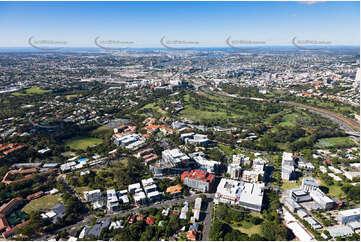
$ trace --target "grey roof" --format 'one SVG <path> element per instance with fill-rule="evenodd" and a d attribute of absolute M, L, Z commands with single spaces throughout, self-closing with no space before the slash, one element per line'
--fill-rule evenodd
<path fill-rule="evenodd" d="M 57 214 L 61 214 L 65 212 L 65 207 L 63 203 L 59 203 L 53 207 L 52 210 Z"/>
<path fill-rule="evenodd" d="M 352 235 L 354 233 L 352 229 L 350 227 L 344 226 L 337 226 L 339 227 L 335 227 L 327 229 L 332 237 L 336 237 L 340 236 L 342 237 L 348 235 Z"/>
<path fill-rule="evenodd" d="M 307 185 L 314 186 L 318 187 L 319 185 L 317 180 L 309 177 L 305 177 L 307 178 L 303 178 L 302 183 L 302 185 Z"/>
<path fill-rule="evenodd" d="M 354 230 L 359 229 L 360 229 L 360 221 L 353 221 L 351 222 L 350 222 L 346 225 L 348 226 L 352 229 Z"/>
<path fill-rule="evenodd" d="M 198 231 L 199 224 L 197 223 L 199 222 L 196 222 L 192 224 L 189 228 L 189 230 Z"/>
<path fill-rule="evenodd" d="M 302 208 L 301 205 L 296 202 L 292 199 L 288 197 L 286 199 L 285 197 L 285 202 L 290 205 L 293 209 L 298 209 Z"/>
<path fill-rule="evenodd" d="M 99 237 L 100 234 L 103 229 L 109 226 L 111 220 L 109 219 L 111 218 L 108 218 L 103 221 L 97 222 L 87 233 L 87 234 L 95 237 Z"/>

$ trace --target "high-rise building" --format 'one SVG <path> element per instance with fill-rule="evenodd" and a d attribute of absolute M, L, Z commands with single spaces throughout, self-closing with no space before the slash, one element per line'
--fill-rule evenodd
<path fill-rule="evenodd" d="M 294 175 L 294 164 L 293 155 L 292 153 L 284 152 L 283 151 L 282 162 L 282 171 L 281 175 L 282 179 L 287 181 L 291 180 Z"/>

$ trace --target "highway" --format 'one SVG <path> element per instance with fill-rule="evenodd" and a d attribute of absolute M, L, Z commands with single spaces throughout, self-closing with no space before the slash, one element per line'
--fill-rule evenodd
<path fill-rule="evenodd" d="M 360 131 L 360 123 L 355 120 L 348 118 L 334 112 L 324 109 L 316 107 L 306 105 L 299 103 L 293 102 L 281 101 L 282 103 L 311 111 L 311 112 L 316 113 L 326 118 L 327 118 L 336 123 L 348 134 L 350 134 L 354 136 L 358 136 L 358 139 L 360 139 L 359 135 Z M 221 92 L 211 92 L 212 94 L 222 96 L 241 99 L 247 99 L 259 101 L 270 101 L 267 99 L 248 97 L 241 97 L 227 93 L 223 91 Z M 209 92 L 208 90 L 202 89 L 203 90 L 207 92 Z"/>

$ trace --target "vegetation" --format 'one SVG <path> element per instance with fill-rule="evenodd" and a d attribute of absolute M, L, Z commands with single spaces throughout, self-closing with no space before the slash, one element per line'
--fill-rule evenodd
<path fill-rule="evenodd" d="M 56 205 L 57 203 L 62 201 L 61 196 L 57 194 L 58 195 L 46 195 L 37 199 L 30 201 L 22 210 L 28 214 L 29 214 L 34 211 L 42 211 L 48 209 L 50 209 Z"/>
<path fill-rule="evenodd" d="M 235 208 L 222 204 L 217 205 L 215 213 L 215 218 L 212 224 L 210 235 L 210 240 L 285 240 L 292 239 L 292 233 L 281 223 L 281 219 L 277 212 L 277 211 L 281 206 L 278 194 L 274 192 L 267 191 L 264 198 L 264 205 L 265 209 L 263 210 L 261 215 L 252 213 L 242 208 Z"/>
<path fill-rule="evenodd" d="M 85 150 L 89 147 L 92 147 L 98 144 L 102 144 L 102 140 L 98 138 L 89 137 L 79 136 L 78 136 L 65 141 L 65 145 L 69 147 L 74 150 Z"/>
<path fill-rule="evenodd" d="M 50 90 L 45 90 L 38 87 L 32 87 L 28 89 L 27 89 L 17 92 L 12 93 L 12 95 L 16 96 L 20 96 L 37 94 L 41 95 L 39 94 L 44 94 L 50 92 Z"/>
<path fill-rule="evenodd" d="M 351 138 L 345 137 L 331 137 L 333 138 L 329 138 L 319 139 L 316 145 L 316 147 L 325 148 L 337 148 L 350 147 L 355 146 L 355 142 L 350 139 Z"/>

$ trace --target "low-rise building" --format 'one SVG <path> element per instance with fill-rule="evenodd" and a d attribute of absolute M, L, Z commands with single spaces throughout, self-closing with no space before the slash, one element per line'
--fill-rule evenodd
<path fill-rule="evenodd" d="M 215 199 L 216 204 L 220 202 L 223 203 L 229 203 L 229 204 L 241 206 L 256 212 L 260 212 L 262 208 L 263 199 L 264 191 L 264 183 L 250 183 L 223 178 L 222 178 L 217 188 Z"/>
<path fill-rule="evenodd" d="M 138 192 L 136 192 L 133 197 L 135 202 L 138 204 L 142 204 L 146 203 L 147 199 L 147 198 L 144 192 L 142 191 Z"/>
<path fill-rule="evenodd" d="M 298 202 L 302 202 L 311 201 L 312 199 L 310 195 L 303 190 L 302 190 L 298 188 L 294 188 L 296 189 L 291 189 L 289 195 L 294 201 Z"/>
<path fill-rule="evenodd" d="M 326 172 L 327 174 L 327 168 L 325 166 L 321 166 L 319 167 L 321 172 L 325 174 Z"/>
<path fill-rule="evenodd" d="M 320 205 L 322 209 L 327 210 L 331 209 L 334 207 L 335 203 L 332 199 L 325 195 L 320 189 L 318 189 L 310 191 L 310 195 L 313 200 L 318 204 Z"/>
<path fill-rule="evenodd" d="M 162 160 L 159 161 L 154 164 L 149 165 L 150 171 L 154 172 L 154 176 L 162 176 L 166 174 L 170 175 L 173 174 L 180 174 L 187 169 L 190 164 L 191 164 L 190 159 L 189 157 L 178 149 L 167 149 L 162 152 Z"/>
<path fill-rule="evenodd" d="M 102 194 L 100 190 L 101 189 L 96 189 L 98 190 L 86 191 L 84 193 L 84 200 L 87 202 L 94 202 L 98 201 L 102 199 Z"/>
<path fill-rule="evenodd" d="M 353 234 L 354 232 L 350 227 L 346 226 L 335 226 L 337 227 L 328 228 L 327 230 L 330 234 L 332 238 L 341 237 L 349 236 Z"/>
<path fill-rule="evenodd" d="M 312 190 L 314 190 L 318 189 L 319 185 L 317 180 L 313 179 L 314 178 L 307 177 L 302 179 L 302 183 L 301 188 L 304 190 L 302 191 L 308 192 Z"/>
<path fill-rule="evenodd" d="M 317 230 L 322 228 L 322 225 L 312 217 L 310 216 L 308 216 L 304 218 L 306 222 L 310 224 L 312 228 Z"/>
<path fill-rule="evenodd" d="M 111 190 L 107 190 L 107 208 L 109 212 L 111 212 L 118 211 L 120 207 L 119 206 L 119 202 L 116 193 L 114 189 L 109 189 Z"/>
<path fill-rule="evenodd" d="M 65 215 L 65 207 L 63 203 L 58 203 L 49 211 L 45 213 L 41 214 L 42 218 L 48 220 L 49 220 L 53 223 L 55 223 L 60 219 L 62 219 Z"/>
<path fill-rule="evenodd" d="M 305 241 L 313 241 L 314 239 L 313 235 L 309 233 L 305 227 L 289 212 L 284 208 L 283 207 L 283 212 L 286 225 L 286 227 L 290 229 L 298 240 Z"/>
<path fill-rule="evenodd" d="M 181 210 L 181 214 L 180 214 L 179 218 L 183 220 L 186 220 L 187 216 L 187 213 L 189 209 L 188 203 L 186 202 L 185 201 L 184 205 Z"/>
<path fill-rule="evenodd" d="M 196 198 L 195 201 L 194 209 L 199 210 L 201 210 L 202 202 L 202 198 Z"/>
<path fill-rule="evenodd" d="M 284 203 L 287 208 L 292 212 L 294 213 L 298 211 L 298 210 L 302 208 L 302 206 L 297 203 L 297 202 L 292 199 L 288 197 L 286 199 L 285 197 Z"/>
<path fill-rule="evenodd" d="M 350 180 L 352 181 L 355 177 L 356 178 L 360 177 L 360 172 L 353 171 L 355 172 L 349 171 L 345 171 L 347 172 L 344 172 L 345 177 Z"/>
<path fill-rule="evenodd" d="M 198 134 L 192 133 L 181 134 L 181 139 L 186 143 L 187 143 L 198 146 L 207 146 L 209 143 L 210 142 L 207 136 L 207 135 Z"/>
<path fill-rule="evenodd" d="M 360 208 L 354 208 L 356 209 L 351 209 L 339 211 L 338 216 L 338 222 L 342 224 L 346 224 L 353 221 L 360 221 Z"/>
<path fill-rule="evenodd" d="M 240 165 L 236 163 L 233 163 L 229 164 L 227 168 L 227 172 L 230 176 L 230 178 L 238 180 L 241 176 L 242 172 L 242 169 Z"/>
<path fill-rule="evenodd" d="M 167 188 L 166 192 L 170 194 L 172 196 L 176 196 L 181 194 L 182 192 L 182 187 L 179 183 L 178 185 L 172 186 Z"/>
<path fill-rule="evenodd" d="M 132 184 L 128 185 L 128 189 L 129 193 L 134 194 L 135 190 L 139 189 L 141 188 L 141 184 L 139 183 L 134 183 L 136 184 Z"/>

